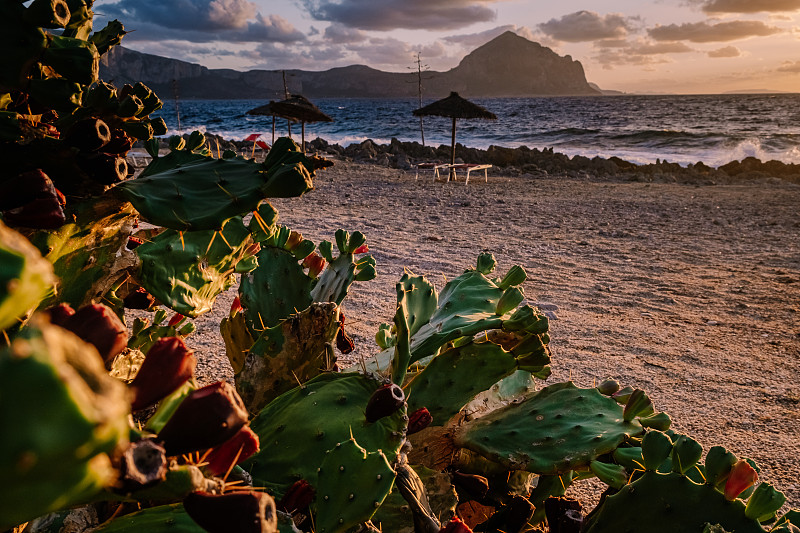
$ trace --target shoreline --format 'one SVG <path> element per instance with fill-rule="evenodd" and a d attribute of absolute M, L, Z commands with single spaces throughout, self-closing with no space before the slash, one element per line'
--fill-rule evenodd
<path fill-rule="evenodd" d="M 548 148 L 506 148 L 492 145 L 486 150 L 469 147 L 456 143 L 456 163 L 491 164 L 490 175 L 501 175 L 542 177 L 562 175 L 577 179 L 644 182 L 685 183 L 707 185 L 738 183 L 744 181 L 777 179 L 800 186 L 800 164 L 784 163 L 776 160 L 764 161 L 754 157 L 731 161 L 716 168 L 699 162 L 685 166 L 663 160 L 648 164 L 636 164 L 617 157 L 604 158 L 575 155 L 571 157 Z M 393 138 L 389 144 L 378 144 L 369 139 L 343 147 L 318 138 L 306 141 L 306 150 L 340 161 L 362 162 L 404 171 L 411 170 L 416 163 L 434 161 L 448 164 L 451 156 L 451 146 L 441 145 L 437 147 L 423 146 L 417 142 L 402 142 Z M 232 149 L 240 153 L 250 153 L 252 142 L 228 140 L 212 133 L 205 133 L 210 145 L 215 148 L 218 142 L 221 150 Z"/>

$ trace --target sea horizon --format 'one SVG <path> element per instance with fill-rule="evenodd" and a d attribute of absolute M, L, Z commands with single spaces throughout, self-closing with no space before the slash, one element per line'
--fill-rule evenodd
<path fill-rule="evenodd" d="M 667 161 L 686 165 L 701 162 L 714 167 L 747 157 L 800 164 L 800 93 L 755 93 L 749 94 L 683 95 L 619 95 L 475 98 L 471 100 L 497 114 L 497 121 L 458 120 L 456 142 L 468 147 L 486 149 L 491 145 L 507 147 L 550 148 L 570 156 L 616 157 L 639 164 Z M 404 142 L 421 141 L 418 118 L 411 114 L 419 105 L 418 98 L 318 98 L 313 102 L 335 121 L 331 123 L 306 124 L 306 141 L 320 137 L 330 143 L 344 146 L 370 139 L 379 144 L 387 144 L 394 138 Z M 272 117 L 247 115 L 248 110 L 264 104 L 264 100 L 177 100 L 165 100 L 160 115 L 165 119 L 172 134 L 198 130 L 216 134 L 230 140 L 241 140 L 254 133 L 262 134 L 269 143 L 272 129 Z M 450 145 L 452 119 L 427 116 L 424 121 L 425 144 L 432 146 Z M 276 135 L 286 135 L 286 121 L 278 119 Z M 293 135 L 300 136 L 300 124 L 293 126 Z M 432 102 L 434 98 L 423 98 L 422 105 Z"/>

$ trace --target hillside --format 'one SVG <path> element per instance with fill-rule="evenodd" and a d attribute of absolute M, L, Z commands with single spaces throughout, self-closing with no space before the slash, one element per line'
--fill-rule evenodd
<path fill-rule="evenodd" d="M 593 95 L 601 93 L 587 83 L 582 65 L 568 56 L 560 56 L 548 48 L 508 31 L 464 56 L 458 66 L 447 72 L 426 72 L 425 95 L 433 97 L 445 96 L 454 90 L 467 97 L 536 96 L 553 95 Z M 245 72 L 228 69 L 209 69 L 200 65 L 138 52 L 117 46 L 101 60 L 101 78 L 119 85 L 139 79 L 168 99 L 173 93 L 173 80 L 177 80 L 180 98 L 248 99 L 279 98 L 283 93 L 283 72 L 278 70 L 253 70 Z M 354 65 L 321 71 L 286 70 L 289 91 L 311 97 L 416 97 L 417 73 L 397 73 L 380 71 L 363 65 Z"/>

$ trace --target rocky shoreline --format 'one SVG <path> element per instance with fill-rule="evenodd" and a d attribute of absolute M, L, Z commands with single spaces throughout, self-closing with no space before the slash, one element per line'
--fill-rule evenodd
<path fill-rule="evenodd" d="M 467 147 L 456 143 L 456 163 L 486 163 L 494 165 L 489 175 L 541 177 L 556 176 L 593 180 L 698 184 L 702 185 L 729 184 L 745 181 L 778 179 L 789 183 L 800 184 L 800 165 L 771 160 L 764 162 L 754 157 L 750 157 L 714 168 L 701 162 L 685 166 L 665 161 L 640 165 L 615 157 L 607 158 L 598 157 L 590 158 L 578 155 L 571 157 L 548 148 L 543 149 L 523 147 L 507 148 L 492 145 L 486 150 Z M 306 143 L 308 149 L 337 160 L 352 161 L 411 171 L 414 164 L 425 161 L 450 162 L 451 146 L 441 145 L 437 147 L 423 146 L 417 142 L 402 142 L 393 138 L 389 144 L 378 144 L 369 139 L 343 147 L 318 138 Z M 240 152 L 247 152 L 252 149 L 252 143 L 245 141 L 230 141 L 213 134 L 206 133 L 211 145 Z"/>

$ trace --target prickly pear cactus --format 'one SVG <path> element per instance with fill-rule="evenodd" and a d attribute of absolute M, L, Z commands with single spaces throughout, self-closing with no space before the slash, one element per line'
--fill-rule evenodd
<path fill-rule="evenodd" d="M 636 420 L 628 421 L 623 420 L 623 409 L 613 400 L 601 394 L 595 389 L 580 389 L 569 381 L 549 386 L 519 403 L 507 406 L 465 424 L 457 429 L 454 440 L 456 445 L 470 449 L 512 470 L 522 470 L 542 474 L 556 474 L 584 466 L 601 455 L 612 452 L 626 439 L 642 433 L 643 428 Z"/>
<path fill-rule="evenodd" d="M 316 489 L 317 487 L 315 522 L 317 531 L 321 533 L 339 533 L 347 531 L 354 526 L 371 518 L 375 513 L 391 490 L 396 473 L 381 450 L 369 453 L 357 443 L 356 439 L 352 438 L 337 445 L 328 451 L 317 472 Z"/>
<path fill-rule="evenodd" d="M 342 303 L 354 281 L 368 281 L 376 278 L 375 259 L 370 255 L 363 255 L 368 251 L 365 244 L 366 239 L 362 233 L 357 231 L 351 235 L 346 230 L 338 229 L 335 235 L 336 245 L 339 252 L 338 256 L 334 257 L 331 242 L 323 241 L 319 246 L 320 255 L 328 262 L 328 266 L 321 274 L 311 292 L 312 300 L 318 302 L 334 302 L 338 305 Z M 356 258 L 356 254 L 361 256 Z"/>
<path fill-rule="evenodd" d="M 515 332 L 517 340 L 514 344 L 522 349 L 526 346 L 519 343 L 523 336 L 531 348 L 527 351 L 534 357 L 531 366 L 543 371 L 549 359 L 545 345 L 550 341 L 547 337 L 548 319 L 530 306 L 517 307 L 522 301 L 520 285 L 525 279 L 524 269 L 514 266 L 504 278 L 489 279 L 486 275 L 494 269 L 494 260 L 491 254 L 483 254 L 479 259 L 480 268 L 470 269 L 447 283 L 441 293 L 437 296 L 432 286 L 422 277 L 404 277 L 398 285 L 398 304 L 409 309 L 405 312 L 411 317 L 410 364 L 417 362 L 424 365 L 450 342 L 461 342 L 482 332 L 493 330 Z M 383 351 L 366 362 L 368 371 L 384 373 L 390 368 L 393 374 L 399 371 L 392 361 L 396 352 L 393 345 L 388 345 Z"/>
<path fill-rule="evenodd" d="M 247 351 L 241 368 L 234 373 L 237 389 L 250 413 L 257 413 L 273 399 L 327 370 L 332 369 L 335 359 L 331 345 L 338 330 L 339 308 L 333 303 L 315 303 L 303 311 L 293 315 L 271 328 L 264 330 Z M 233 344 L 232 338 L 227 344 Z"/>
<path fill-rule="evenodd" d="M 93 531 L 95 533 L 132 533 L 138 531 L 179 533 L 203 533 L 207 531 L 193 521 L 180 502 L 175 504 L 165 505 L 145 509 L 112 520 L 103 524 Z"/>
<path fill-rule="evenodd" d="M 108 376 L 97 351 L 74 335 L 35 317 L 31 324 L 15 336 L 10 346 L 0 351 L 0 420 L 6 436 L 13 437 L 0 439 L 0 477 L 5 481 L 0 487 L 0 526 L 3 530 L 49 512 L 86 501 L 114 482 L 115 474 L 108 454 L 126 442 L 128 433 L 127 417 L 130 407 L 124 385 Z"/>
<path fill-rule="evenodd" d="M 252 474 L 255 486 L 266 486 L 280 496 L 291 484 L 301 479 L 313 484 L 316 479 L 316 473 L 328 450 L 352 437 L 369 452 L 381 450 L 392 462 L 403 441 L 407 420 L 405 407 L 372 423 L 366 420 L 365 409 L 371 395 L 381 386 L 381 382 L 356 373 L 323 374 L 280 396 L 265 407 L 251 422 L 251 428 L 259 437 L 262 449 L 241 465 Z"/>
<path fill-rule="evenodd" d="M 672 438 L 658 431 L 649 431 L 642 440 L 642 461 L 645 471 L 632 482 L 622 486 L 617 493 L 604 499 L 583 529 L 588 533 L 599 533 L 607 531 L 631 531 L 643 529 L 657 533 L 671 531 L 701 531 L 710 524 L 725 531 L 748 532 L 768 531 L 760 523 L 774 520 L 776 513 L 786 500 L 785 496 L 766 482 L 754 487 L 757 477 L 754 469 L 745 461 L 737 461 L 735 456 L 723 448 L 715 447 L 708 452 L 705 465 L 698 464 L 703 448 L 694 440 L 684 435 L 674 434 Z M 695 481 L 688 474 L 693 472 L 705 473 Z M 666 464 L 671 465 L 671 471 L 663 469 Z"/>
<path fill-rule="evenodd" d="M 187 150 L 174 150 L 168 154 L 154 159 L 137 178 L 120 183 L 114 190 L 133 204 L 145 220 L 153 224 L 177 230 L 218 230 L 226 219 L 255 210 L 263 199 L 271 197 L 296 197 L 312 189 L 313 164 L 300 151 L 299 147 L 288 138 L 274 144 L 263 164 L 239 157 L 217 159 Z"/>
<path fill-rule="evenodd" d="M 20 234 L 6 226 L 0 220 L 0 330 L 8 328 L 24 317 L 52 292 L 55 282 L 52 265 L 41 257 L 40 253 Z"/>
<path fill-rule="evenodd" d="M 228 220 L 220 230 L 178 232 L 174 230 L 166 230 L 134 250 L 141 261 L 140 271 L 137 276 L 142 286 L 165 305 L 177 312 L 190 317 L 196 317 L 210 310 L 218 294 L 231 287 L 235 281 L 234 273 L 256 267 L 250 247 L 253 243 L 249 232 L 239 216 Z"/>
<path fill-rule="evenodd" d="M 137 217 L 131 206 L 109 198 L 98 198 L 74 205 L 75 219 L 54 231 L 36 233 L 30 236 L 31 241 L 54 266 L 54 271 L 59 280 L 55 301 L 67 303 L 76 308 L 81 307 L 103 296 L 111 287 L 117 272 L 133 266 L 134 259 L 131 253 L 124 248 Z"/>

